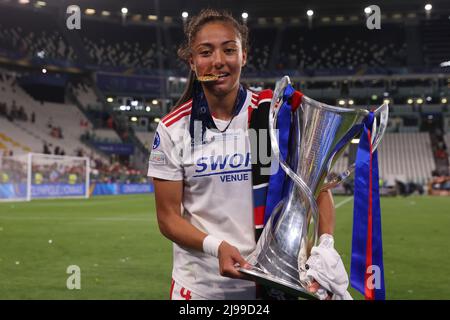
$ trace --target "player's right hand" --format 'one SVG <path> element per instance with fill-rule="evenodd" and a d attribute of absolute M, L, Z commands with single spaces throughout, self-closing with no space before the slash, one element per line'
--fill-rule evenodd
<path fill-rule="evenodd" d="M 238 249 L 223 240 L 219 247 L 218 255 L 219 257 L 219 266 L 220 274 L 223 276 L 232 278 L 241 279 L 246 278 L 243 274 L 239 272 L 236 266 L 244 268 L 250 268 L 250 264 L 242 257 Z"/>

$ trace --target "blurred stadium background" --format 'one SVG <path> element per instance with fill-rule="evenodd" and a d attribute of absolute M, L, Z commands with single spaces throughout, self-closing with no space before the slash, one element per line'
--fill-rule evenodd
<path fill-rule="evenodd" d="M 345 107 L 374 108 L 389 100 L 390 122 L 379 152 L 387 299 L 450 299 L 449 255 L 447 245 L 450 222 L 450 179 L 449 169 L 450 119 L 450 1 L 376 1 L 258 1 L 186 1 L 182 0 L 126 1 L 111 0 L 71 1 L 0 0 L 0 298 L 13 299 L 167 299 L 170 284 L 171 244 L 159 234 L 156 222 L 152 183 L 144 175 L 156 125 L 179 98 L 186 82 L 187 68 L 177 59 L 176 50 L 183 39 L 183 24 L 204 7 L 228 9 L 250 27 L 249 61 L 243 72 L 243 81 L 254 90 L 272 87 L 281 76 L 289 75 L 297 88 L 316 100 Z M 337 245 L 348 269 L 350 260 L 352 217 L 352 185 L 350 181 L 335 190 L 337 210 Z M 68 290 L 66 268 L 72 264 L 81 266 L 82 290 Z M 381 8 L 381 30 L 369 30 L 366 26 L 366 7 L 374 4 Z M 81 30 L 69 30 L 66 25 L 69 5 L 78 5 L 81 10 Z M 339 173 L 354 161 L 356 145 L 351 145 L 333 169 Z"/>

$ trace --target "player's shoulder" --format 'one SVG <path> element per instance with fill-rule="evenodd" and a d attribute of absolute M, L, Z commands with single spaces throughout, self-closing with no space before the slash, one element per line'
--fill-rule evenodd
<path fill-rule="evenodd" d="M 191 99 L 177 106 L 170 112 L 161 119 L 161 124 L 169 131 L 182 128 L 185 124 L 189 122 L 190 117 L 192 110 L 192 99 Z"/>
<path fill-rule="evenodd" d="M 252 96 L 251 97 L 251 101 L 252 105 L 254 108 L 258 108 L 263 105 L 271 102 L 273 95 L 273 91 L 270 89 L 266 89 L 257 92 L 250 90 Z"/>
<path fill-rule="evenodd" d="M 270 89 L 266 89 L 261 91 L 258 93 L 258 104 L 260 104 L 266 102 L 270 102 L 273 96 L 273 91 Z"/>

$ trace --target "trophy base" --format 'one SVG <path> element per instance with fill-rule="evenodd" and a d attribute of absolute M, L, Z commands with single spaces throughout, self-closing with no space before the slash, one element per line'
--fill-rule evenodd
<path fill-rule="evenodd" d="M 264 272 L 260 269 L 254 266 L 250 269 L 238 268 L 238 270 L 246 275 L 250 279 L 260 284 L 282 291 L 292 296 L 304 299 L 311 300 L 317 300 L 318 298 L 300 286 L 290 283 L 284 279 L 278 278 Z"/>

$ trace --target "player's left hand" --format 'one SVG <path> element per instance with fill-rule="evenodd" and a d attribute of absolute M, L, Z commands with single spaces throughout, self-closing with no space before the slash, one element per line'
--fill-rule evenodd
<path fill-rule="evenodd" d="M 309 284 L 307 289 L 321 300 L 338 299 L 351 299 L 351 296 L 348 294 L 347 290 L 349 282 L 347 273 L 344 266 L 341 258 L 334 248 L 334 240 L 332 236 L 328 234 L 325 234 L 320 237 L 318 245 L 312 248 L 310 256 L 306 262 L 305 269 L 300 272 L 300 280 Z"/>
<path fill-rule="evenodd" d="M 307 288 L 309 292 L 314 294 L 321 300 L 331 300 L 332 294 L 330 293 L 320 286 L 320 285 L 317 281 L 313 280 L 309 286 Z"/>

